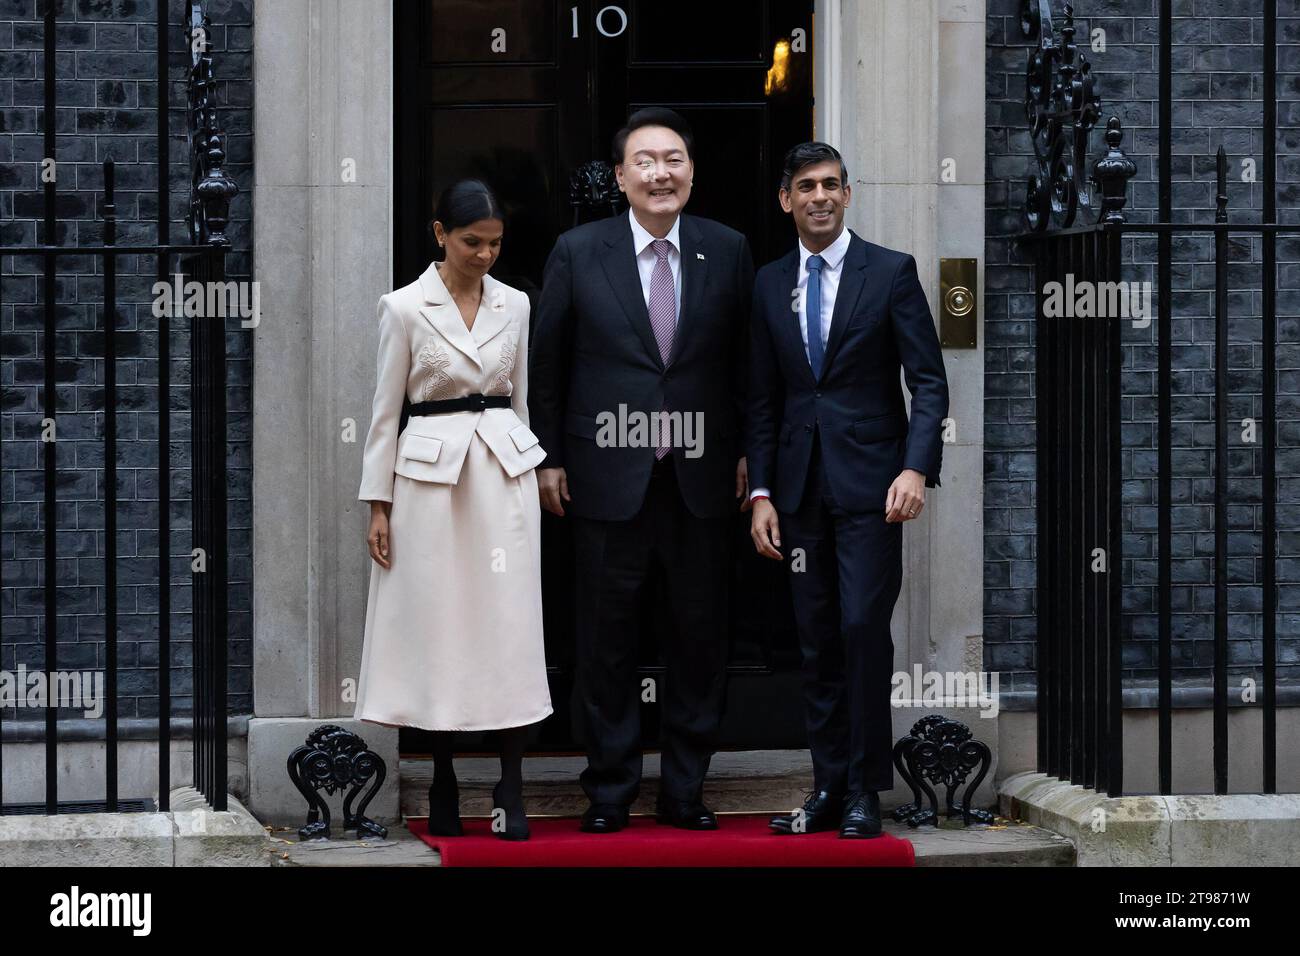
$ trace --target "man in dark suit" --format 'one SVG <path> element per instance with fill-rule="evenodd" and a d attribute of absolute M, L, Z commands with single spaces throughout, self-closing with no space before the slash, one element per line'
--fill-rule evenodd
<path fill-rule="evenodd" d="M 879 791 L 893 789 L 890 689 L 894 657 L 889 621 L 902 584 L 902 523 L 921 514 L 927 487 L 939 485 L 943 421 L 948 413 L 948 391 L 941 349 L 913 257 L 864 241 L 843 226 L 851 192 L 841 154 L 825 143 L 805 143 L 787 153 L 778 199 L 793 217 L 800 238 L 796 249 L 758 271 L 753 299 L 746 448 L 754 504 L 750 531 L 758 553 L 780 561 L 783 541 L 791 560 L 791 589 L 803 660 L 805 713 L 814 771 L 814 789 L 802 809 L 772 818 L 771 827 L 779 832 L 812 832 L 839 827 L 841 837 L 873 837 L 881 834 Z M 900 383 L 900 364 L 912 397 L 910 425 Z"/>
<path fill-rule="evenodd" d="M 612 832 L 625 826 L 640 784 L 642 763 L 636 659 L 638 595 L 654 561 L 664 569 L 674 629 L 662 649 L 666 671 L 659 694 L 665 731 L 657 818 L 688 829 L 716 829 L 716 816 L 703 804 L 702 789 L 723 707 L 727 650 L 727 584 L 731 565 L 729 528 L 738 509 L 748 509 L 745 463 L 741 453 L 745 355 L 754 266 L 746 238 L 718 222 L 683 214 L 693 175 L 693 138 L 685 120 L 668 109 L 644 109 L 634 113 L 612 143 L 616 175 L 630 205 L 630 213 L 580 226 L 560 236 L 547 262 L 530 353 L 530 420 L 547 456 L 537 470 L 542 507 L 571 521 L 575 554 L 576 659 L 574 713 L 589 759 L 580 781 L 591 803 L 580 825 L 587 832 Z"/>

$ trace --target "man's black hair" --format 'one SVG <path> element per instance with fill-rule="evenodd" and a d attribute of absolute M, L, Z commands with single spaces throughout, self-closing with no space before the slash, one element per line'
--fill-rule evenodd
<path fill-rule="evenodd" d="M 840 166 L 840 176 L 842 185 L 847 184 L 848 176 L 847 170 L 841 155 L 834 147 L 822 142 L 805 142 L 791 148 L 785 155 L 780 186 L 789 192 L 796 174 L 806 167 L 828 161 L 837 161 Z"/>
<path fill-rule="evenodd" d="M 612 143 L 612 158 L 615 165 L 623 163 L 627 140 L 633 131 L 648 126 L 660 126 L 668 128 L 678 134 L 684 142 L 688 158 L 693 162 L 694 156 L 694 141 L 690 126 L 681 115 L 670 109 L 658 107 L 648 107 L 638 110 L 630 115 L 625 126 L 614 135 Z"/>

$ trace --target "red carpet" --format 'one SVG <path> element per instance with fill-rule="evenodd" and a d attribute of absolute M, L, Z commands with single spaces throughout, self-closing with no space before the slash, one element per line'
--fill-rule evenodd
<path fill-rule="evenodd" d="M 465 835 L 460 837 L 429 836 L 426 818 L 407 818 L 410 831 L 440 851 L 444 867 L 683 867 L 914 866 L 914 848 L 910 842 L 887 834 L 868 840 L 840 840 L 836 831 L 794 835 L 775 834 L 766 827 L 771 814 L 720 816 L 718 831 L 687 831 L 656 823 L 652 817 L 633 817 L 628 828 L 613 834 L 588 834 L 580 831 L 578 818 L 530 818 L 531 838 L 517 843 L 501 839 L 491 832 L 489 819 L 464 819 Z"/>

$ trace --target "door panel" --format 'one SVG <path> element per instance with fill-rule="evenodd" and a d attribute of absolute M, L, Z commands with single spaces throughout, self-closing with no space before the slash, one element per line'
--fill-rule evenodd
<path fill-rule="evenodd" d="M 536 0 L 523 4 L 515 0 L 437 0 L 437 2 L 418 4 L 420 21 L 416 35 L 420 44 L 421 66 L 460 65 L 475 63 L 494 66 L 504 63 L 517 64 L 529 63 L 554 65 L 557 40 L 554 26 L 557 3 Z M 410 28 L 410 24 L 401 22 L 404 11 L 399 10 L 398 32 Z"/>
<path fill-rule="evenodd" d="M 694 69 L 709 63 L 768 67 L 765 40 L 768 31 L 767 17 L 770 6 L 786 7 L 790 5 L 756 3 L 751 0 L 711 0 L 706 4 L 693 0 L 634 0 L 630 5 L 629 32 L 633 49 L 628 63 L 635 66 L 650 64 L 681 64 Z"/>

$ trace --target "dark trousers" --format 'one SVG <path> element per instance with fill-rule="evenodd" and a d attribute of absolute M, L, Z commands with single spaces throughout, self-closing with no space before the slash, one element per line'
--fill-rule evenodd
<path fill-rule="evenodd" d="M 890 621 L 902 584 L 902 523 L 885 523 L 883 501 L 881 510 L 851 515 L 836 504 L 825 476 L 820 444 L 816 439 L 803 498 L 796 512 L 779 514 L 780 536 L 791 575 L 792 598 L 802 655 L 805 714 L 816 789 L 839 793 L 869 790 L 881 792 L 893 789 L 891 698 L 893 651 Z M 803 570 L 796 549 L 802 549 Z"/>
<path fill-rule="evenodd" d="M 592 803 L 630 805 L 637 797 L 641 780 L 640 715 L 642 689 L 636 673 L 641 592 L 654 561 L 664 567 L 672 625 L 661 646 L 666 671 L 657 688 L 665 737 L 661 760 L 661 795 L 674 800 L 698 800 L 713 751 L 724 702 L 728 633 L 726 621 L 732 522 L 727 518 L 698 519 L 686 507 L 679 492 L 671 454 L 656 464 L 640 513 L 625 522 L 572 518 L 576 564 L 575 597 L 576 662 L 573 708 L 576 732 L 587 748 L 588 766 L 579 779 Z"/>

